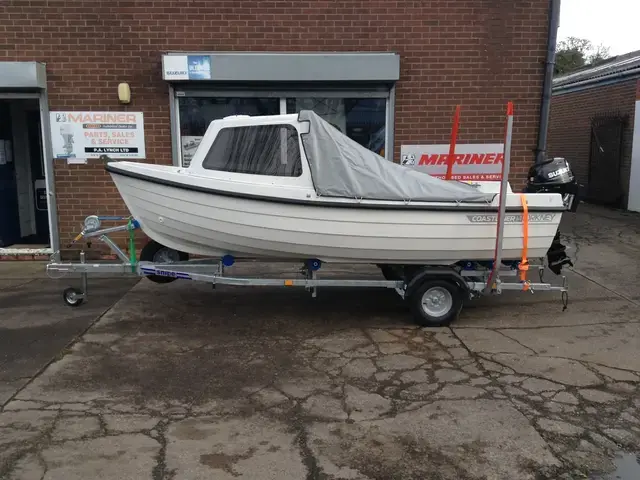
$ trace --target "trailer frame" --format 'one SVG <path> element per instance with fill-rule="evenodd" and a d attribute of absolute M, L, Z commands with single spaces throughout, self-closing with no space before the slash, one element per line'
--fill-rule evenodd
<path fill-rule="evenodd" d="M 501 278 L 517 277 L 519 273 L 517 264 L 502 265 L 497 270 L 488 262 L 467 261 L 452 265 L 405 265 L 395 266 L 410 272 L 382 279 L 360 278 L 317 278 L 323 263 L 317 259 L 302 260 L 301 277 L 273 278 L 238 276 L 229 273 L 229 269 L 236 263 L 236 259 L 228 255 L 222 258 L 204 258 L 159 262 L 145 259 L 144 252 L 137 258 L 134 239 L 139 223 L 130 217 L 92 216 L 85 218 L 83 230 L 73 241 L 96 239 L 106 245 L 120 261 L 88 261 L 84 249 L 79 253 L 80 262 L 61 262 L 59 251 L 54 253 L 46 267 L 47 274 L 54 279 L 71 274 L 80 274 L 80 288 L 70 287 L 64 290 L 63 299 L 68 306 L 76 307 L 88 300 L 88 277 L 92 274 L 116 274 L 145 277 L 157 283 L 169 283 L 176 280 L 186 280 L 220 285 L 237 286 L 304 287 L 315 299 L 319 287 L 380 288 L 394 289 L 401 298 L 409 303 L 413 311 L 414 321 L 423 326 L 437 326 L 448 325 L 459 316 L 464 300 L 490 295 L 498 295 L 505 291 L 520 291 L 532 294 L 538 291 L 554 291 L 562 294 L 563 311 L 568 306 L 568 288 L 566 276 L 562 276 L 562 285 L 554 285 L 544 281 L 544 262 L 528 267 L 539 271 L 540 282 L 522 281 L 506 281 Z M 129 232 L 129 251 L 125 252 L 108 235 L 118 232 Z M 122 221 L 127 223 L 107 228 L 100 228 L 102 221 Z M 498 272 L 492 285 L 487 284 L 493 271 Z M 424 286 L 432 284 L 431 290 L 422 293 Z M 169 253 L 179 253 L 160 245 Z"/>

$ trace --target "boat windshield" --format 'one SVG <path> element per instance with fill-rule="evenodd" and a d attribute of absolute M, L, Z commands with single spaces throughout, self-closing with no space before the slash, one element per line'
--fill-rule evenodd
<path fill-rule="evenodd" d="M 273 125 L 265 125 L 243 126 L 222 128 L 217 135 L 202 164 L 203 168 L 211 170 L 258 175 L 296 177 L 302 175 L 302 163 L 297 131 L 294 126 L 287 124 Z"/>

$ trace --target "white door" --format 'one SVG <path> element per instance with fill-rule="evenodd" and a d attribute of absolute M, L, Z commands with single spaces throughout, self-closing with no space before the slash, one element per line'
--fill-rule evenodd
<path fill-rule="evenodd" d="M 635 115 L 632 144 L 631 164 L 628 201 L 628 210 L 636 212 L 640 212 L 640 88 L 638 89 L 639 97 L 636 101 Z"/>

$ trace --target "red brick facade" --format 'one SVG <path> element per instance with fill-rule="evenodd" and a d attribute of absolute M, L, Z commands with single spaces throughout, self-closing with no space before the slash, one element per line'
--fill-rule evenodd
<path fill-rule="evenodd" d="M 556 95 L 552 96 L 548 145 L 549 155 L 565 157 L 570 163 L 580 183 L 586 186 L 588 182 L 589 163 L 591 147 L 591 120 L 594 116 L 602 114 L 614 114 L 629 117 L 622 134 L 622 162 L 620 175 L 624 194 L 623 205 L 626 205 L 626 196 L 628 195 L 630 171 L 637 80 L 632 79 L 610 85 L 598 86 L 580 91 Z"/>
<path fill-rule="evenodd" d="M 400 55 L 401 73 L 396 92 L 395 131 L 395 160 L 403 143 L 448 143 L 451 119 L 456 103 L 463 104 L 459 142 L 501 142 L 503 137 L 505 103 L 511 99 L 515 104 L 515 132 L 512 155 L 514 188 L 520 186 L 535 153 L 547 42 L 549 1 L 545 0 L 422 0 L 367 0 L 255 1 L 251 0 L 191 1 L 9 0 L 0 4 L 0 61 L 46 61 L 50 106 L 51 110 L 130 110 L 144 112 L 148 162 L 171 163 L 171 148 L 168 87 L 161 74 L 161 53 L 168 51 L 394 51 Z M 122 201 L 100 162 L 90 161 L 90 165 L 70 166 L 60 162 L 55 169 L 61 245 L 68 243 L 87 214 L 126 214 Z M 131 85 L 132 103 L 124 108 L 117 100 L 117 84 L 124 81 Z"/>

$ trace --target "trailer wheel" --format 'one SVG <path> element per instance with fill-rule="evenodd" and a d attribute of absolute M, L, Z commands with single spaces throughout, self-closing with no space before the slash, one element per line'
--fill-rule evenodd
<path fill-rule="evenodd" d="M 69 306 L 74 307 L 78 307 L 83 303 L 84 299 L 83 294 L 78 290 L 72 287 L 69 287 L 63 291 L 63 299 L 65 303 Z"/>
<path fill-rule="evenodd" d="M 416 323 L 424 327 L 437 327 L 449 325 L 454 320 L 458 317 L 463 305 L 463 297 L 461 289 L 456 283 L 446 280 L 427 280 L 413 291 L 408 300 Z"/>
<path fill-rule="evenodd" d="M 151 239 L 142 249 L 140 255 L 140 261 L 147 261 L 155 264 L 170 263 L 181 261 L 187 261 L 189 258 L 189 254 L 175 250 L 165 246 Z M 155 283 L 164 284 L 170 283 L 176 280 L 176 278 L 172 277 L 156 275 L 146 275 L 147 278 Z"/>

